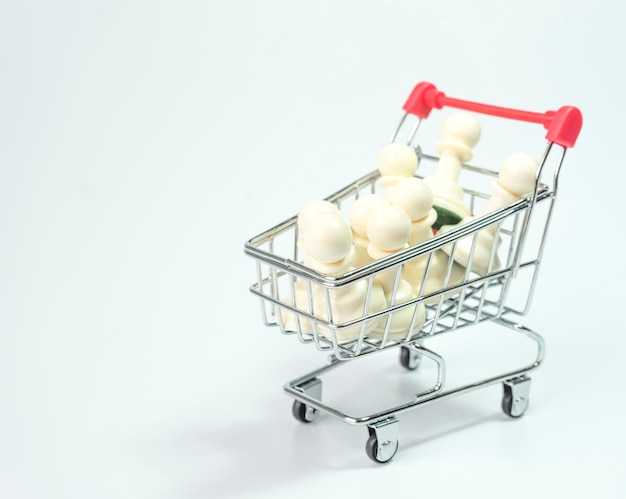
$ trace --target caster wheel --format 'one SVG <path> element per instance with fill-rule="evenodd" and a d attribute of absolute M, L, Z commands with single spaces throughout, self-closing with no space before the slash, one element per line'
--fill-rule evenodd
<path fill-rule="evenodd" d="M 293 404 L 292 409 L 292 413 L 295 419 L 301 422 L 305 423 L 309 423 L 315 420 L 318 415 L 318 411 L 316 409 L 296 400 Z"/>
<path fill-rule="evenodd" d="M 504 382 L 503 385 L 504 392 L 502 402 L 502 410 L 508 417 L 517 418 L 523 416 L 529 405 L 529 398 L 530 378 L 526 377 L 523 377 L 518 379 Z"/>
<path fill-rule="evenodd" d="M 376 434 L 372 433 L 366 443 L 366 452 L 368 457 L 373 461 L 379 463 L 385 463 L 390 461 L 396 454 L 398 447 L 398 442 L 387 441 L 383 442 L 382 446 L 379 446 L 379 442 Z"/>
<path fill-rule="evenodd" d="M 400 364 L 408 370 L 416 370 L 421 362 L 421 356 L 406 346 L 402 346 L 400 349 Z"/>

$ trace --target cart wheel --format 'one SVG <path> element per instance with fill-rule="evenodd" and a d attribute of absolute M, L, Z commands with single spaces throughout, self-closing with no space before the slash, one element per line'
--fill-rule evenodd
<path fill-rule="evenodd" d="M 409 370 L 416 370 L 421 362 L 421 356 L 409 348 L 410 347 L 403 346 L 400 349 L 400 364 L 405 368 Z"/>
<path fill-rule="evenodd" d="M 398 447 L 398 421 L 395 417 L 391 417 L 386 420 L 368 426 L 369 437 L 366 443 L 366 453 L 370 459 L 378 463 L 385 463 L 391 460 L 396 454 Z"/>
<path fill-rule="evenodd" d="M 527 376 L 523 376 L 512 380 L 508 380 L 503 383 L 503 388 L 504 390 L 502 402 L 502 411 L 508 416 L 514 418 L 518 418 L 522 416 L 528 408 L 529 402 L 529 392 L 531 379 Z"/>
<path fill-rule="evenodd" d="M 301 422 L 305 423 L 309 423 L 313 421 L 318 416 L 318 412 L 315 408 L 308 406 L 302 402 L 296 400 L 293 404 L 292 409 L 292 413 L 295 419 Z"/>
<path fill-rule="evenodd" d="M 387 441 L 383 442 L 382 447 L 383 451 L 379 452 L 379 442 L 376 435 L 372 434 L 367 441 L 366 446 L 366 452 L 368 457 L 375 462 L 380 463 L 385 463 L 390 461 L 396 454 L 398 447 L 398 441 L 393 442 Z"/>

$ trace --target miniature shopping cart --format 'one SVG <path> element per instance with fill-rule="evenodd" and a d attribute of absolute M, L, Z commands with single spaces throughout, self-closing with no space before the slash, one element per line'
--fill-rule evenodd
<path fill-rule="evenodd" d="M 418 178 L 425 177 L 440 159 L 418 141 L 432 111 L 450 108 L 488 116 L 493 120 L 505 119 L 514 124 L 541 124 L 546 130 L 547 145 L 538 162 L 533 191 L 511 204 L 440 232 L 430 239 L 338 275 L 324 275 L 305 265 L 299 238 L 298 217 L 294 216 L 247 241 L 244 252 L 256 260 L 257 278 L 250 291 L 260 298 L 264 325 L 278 327 L 280 331 L 329 354 L 330 360 L 327 364 L 286 384 L 284 390 L 294 399 L 293 414 L 301 422 L 310 422 L 320 413 L 328 414 L 352 425 L 367 426 L 369 433 L 365 451 L 373 461 L 382 463 L 391 460 L 398 448 L 398 416 L 407 411 L 487 386 L 503 383 L 502 409 L 509 417 L 520 418 L 528 406 L 530 382 L 529 372 L 537 368 L 543 360 L 544 342 L 539 334 L 519 323 L 519 318 L 528 313 L 535 288 L 557 192 L 559 174 L 567 149 L 574 145 L 582 125 L 582 115 L 576 107 L 566 106 L 543 114 L 478 103 L 449 97 L 428 82 L 417 84 L 403 107 L 404 114 L 390 141 L 401 141 L 414 149 L 419 159 Z M 322 374 L 350 361 L 398 347 L 401 366 L 414 371 L 426 357 L 436 368 L 433 384 L 402 404 L 367 415 L 351 415 L 322 401 Z M 531 343 L 534 360 L 528 364 L 450 389 L 446 387 L 446 363 L 443 356 L 424 346 L 430 338 L 486 322 L 496 324 L 498 331 L 514 333 Z M 469 240 L 471 244 L 465 277 L 459 282 L 450 282 L 450 267 L 441 288 L 401 303 L 390 302 L 385 310 L 369 311 L 367 295 L 361 316 L 342 321 L 333 318 L 330 295 L 336 290 L 361 283 L 371 293 L 377 274 L 394 272 L 399 280 L 403 269 L 417 259 L 426 260 L 424 278 L 428 275 L 431 259 L 444 248 L 453 257 L 458 245 Z M 491 196 L 489 185 L 499 174 L 493 169 L 463 163 L 460 181 L 465 201 L 474 214 Z M 379 192 L 380 170 L 375 170 L 326 198 L 344 214 L 361 195 Z M 394 315 L 412 307 L 415 316 L 404 336 L 391 338 L 388 326 L 380 336 L 372 337 L 367 332 L 370 321 L 391 321 Z M 472 265 L 473 251 L 481 231 L 491 230 L 499 244 L 495 247 L 486 272 L 474 272 Z M 356 328 L 358 333 L 347 342 L 341 333 Z M 425 313 L 419 329 L 415 327 L 418 307 Z M 311 297 L 315 293 L 326 297 L 322 304 Z M 304 291 L 305 298 L 296 298 L 296 289 Z"/>

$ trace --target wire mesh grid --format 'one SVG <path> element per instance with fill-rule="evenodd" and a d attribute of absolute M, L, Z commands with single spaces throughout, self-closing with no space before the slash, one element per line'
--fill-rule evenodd
<path fill-rule="evenodd" d="M 337 276 L 330 276 L 318 273 L 303 264 L 304 256 L 300 248 L 297 216 L 292 217 L 247 242 L 246 251 L 256 258 L 257 280 L 250 290 L 260 297 L 262 317 L 265 325 L 278 327 L 282 333 L 295 336 L 303 343 L 313 343 L 319 351 L 331 351 L 340 361 L 468 326 L 513 312 L 523 314 L 528 311 L 546 232 L 547 218 L 535 220 L 534 226 L 539 228 L 538 243 L 533 245 L 522 244 L 529 236 L 530 215 L 540 203 L 550 205 L 544 212 L 549 214 L 554 192 L 538 182 L 536 192 L 511 205 L 440 234 L 424 242 Z M 495 171 L 470 165 L 463 165 L 465 201 L 473 213 L 479 211 L 491 194 L 488 185 L 499 174 Z M 379 171 L 374 171 L 327 197 L 347 217 L 354 202 L 362 196 L 380 192 Z M 408 300 L 394 301 L 395 292 L 407 268 L 417 265 L 422 269 L 418 291 Z M 361 309 L 349 317 L 341 316 L 334 304 L 337 298 L 350 287 L 360 287 L 363 298 Z M 383 273 L 394 280 L 394 292 L 384 309 L 373 310 L 371 306 L 374 283 Z M 512 281 L 521 269 L 531 276 L 521 306 L 515 308 L 506 303 Z M 476 269 L 474 253 L 479 237 L 487 233 L 494 239 L 486 268 Z M 453 278 L 452 268 L 455 254 L 461 245 L 465 245 L 469 254 L 462 277 Z M 434 262 L 445 253 L 448 263 L 436 289 L 428 289 Z M 436 164 L 439 157 L 422 153 L 416 146 L 422 177 Z M 404 316 L 403 323 L 409 325 L 399 332 L 393 331 L 394 317 Z"/>

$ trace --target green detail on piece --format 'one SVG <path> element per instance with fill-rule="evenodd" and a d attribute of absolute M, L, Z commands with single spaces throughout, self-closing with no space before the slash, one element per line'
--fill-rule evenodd
<path fill-rule="evenodd" d="M 462 217 L 455 213 L 442 207 L 438 206 L 433 206 L 433 208 L 437 214 L 437 218 L 435 222 L 432 227 L 436 230 L 439 230 L 442 226 L 447 225 L 455 225 L 459 223 L 462 219 Z"/>

